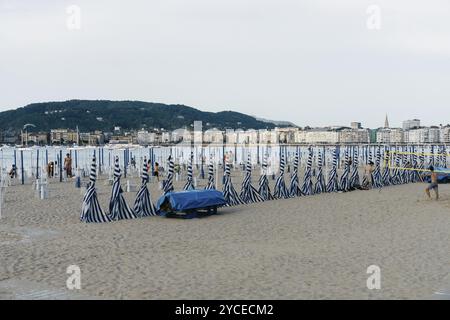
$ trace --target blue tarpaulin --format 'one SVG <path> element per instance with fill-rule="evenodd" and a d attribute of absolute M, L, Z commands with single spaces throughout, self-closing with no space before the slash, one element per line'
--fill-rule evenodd
<path fill-rule="evenodd" d="M 450 183 L 450 169 L 448 168 L 439 167 L 435 167 L 434 170 L 438 175 L 438 183 Z M 428 175 L 427 175 L 424 180 L 427 182 L 430 182 L 431 180 L 430 176 Z M 428 171 L 427 173 L 429 174 Z"/>
<path fill-rule="evenodd" d="M 170 205 L 171 209 L 175 212 L 189 210 L 206 208 L 216 206 L 216 207 L 223 206 L 227 203 L 224 198 L 222 192 L 215 190 L 188 190 L 190 191 L 170 192 L 159 198 L 156 205 L 156 209 L 163 214 L 164 212 L 160 207 L 167 201 Z"/>

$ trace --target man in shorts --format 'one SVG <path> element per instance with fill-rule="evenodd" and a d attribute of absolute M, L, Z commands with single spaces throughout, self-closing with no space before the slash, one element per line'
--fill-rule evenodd
<path fill-rule="evenodd" d="M 436 195 L 436 200 L 440 199 L 439 198 L 438 186 L 438 182 L 437 178 L 438 176 L 436 172 L 434 172 L 434 167 L 430 165 L 429 169 L 431 173 L 430 175 L 431 179 L 431 183 L 429 185 L 425 190 L 426 193 L 429 198 L 430 199 L 431 199 L 430 190 L 434 190 L 434 191 Z"/>

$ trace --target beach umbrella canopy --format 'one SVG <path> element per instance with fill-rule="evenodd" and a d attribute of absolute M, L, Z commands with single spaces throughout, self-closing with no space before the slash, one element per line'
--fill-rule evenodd
<path fill-rule="evenodd" d="M 402 147 L 401 162 L 401 179 L 403 184 L 405 184 L 409 182 L 409 170 L 407 170 L 405 169 L 407 165 L 408 161 L 408 158 L 406 153 L 407 151 L 406 147 Z"/>
<path fill-rule="evenodd" d="M 156 210 L 151 200 L 150 192 L 147 187 L 147 184 L 149 180 L 148 172 L 148 168 L 146 159 L 144 158 L 143 166 L 142 171 L 142 181 L 141 186 L 137 194 L 134 205 L 134 211 L 137 217 L 157 216 Z"/>
<path fill-rule="evenodd" d="M 187 179 L 186 183 L 183 188 L 183 190 L 187 191 L 190 190 L 194 190 L 195 188 L 193 182 L 193 154 L 191 151 L 190 158 L 188 163 L 187 172 Z"/>
<path fill-rule="evenodd" d="M 223 194 L 228 206 L 233 206 L 237 205 L 244 204 L 243 200 L 241 199 L 239 195 L 234 188 L 234 187 L 231 180 L 231 174 L 230 163 L 226 160 L 224 175 Z"/>
<path fill-rule="evenodd" d="M 125 200 L 123 196 L 123 190 L 120 184 L 121 174 L 119 163 L 119 157 L 115 158 L 114 176 L 114 180 L 113 184 L 111 197 L 109 205 L 109 216 L 111 220 L 115 221 L 127 219 L 133 219 L 137 217 L 133 211 L 128 205 Z"/>
<path fill-rule="evenodd" d="M 302 196 L 302 193 L 301 189 L 299 185 L 298 173 L 298 169 L 300 158 L 299 148 L 297 148 L 294 160 L 293 169 L 293 171 L 291 175 L 289 193 L 291 197 L 297 197 Z"/>
<path fill-rule="evenodd" d="M 319 151 L 318 154 L 318 171 L 316 179 L 315 187 L 314 188 L 314 192 L 317 194 L 323 193 L 325 190 L 325 182 L 323 174 L 323 159 L 322 152 Z"/>
<path fill-rule="evenodd" d="M 82 222 L 91 223 L 102 223 L 111 221 L 109 217 L 104 213 L 100 205 L 98 200 L 95 186 L 96 178 L 96 159 L 97 158 L 93 157 L 90 171 L 89 182 L 85 195 L 84 194 L 80 219 Z"/>
<path fill-rule="evenodd" d="M 375 163 L 375 168 L 373 174 L 373 187 L 376 188 L 382 188 L 383 186 L 381 172 L 380 166 L 381 160 L 381 156 L 380 147 L 378 147 L 377 150 L 376 158 Z"/>
<path fill-rule="evenodd" d="M 174 169 L 174 163 L 172 159 L 172 156 L 169 156 L 168 161 L 168 167 L 169 165 L 167 179 L 164 184 L 163 188 L 164 194 L 174 191 L 173 183 Z"/>
<path fill-rule="evenodd" d="M 339 185 L 341 190 L 345 192 L 349 191 L 351 189 L 350 178 L 351 164 L 349 158 L 349 152 L 348 148 L 346 148 L 344 158 L 344 171 L 340 179 Z"/>
<path fill-rule="evenodd" d="M 265 154 L 263 160 L 261 170 L 261 174 L 259 180 L 259 185 L 258 192 L 262 199 L 266 201 L 269 200 L 273 200 L 274 198 L 270 190 L 269 181 L 267 175 L 267 171 L 268 165 L 267 160 L 268 162 L 268 154 Z"/>
<path fill-rule="evenodd" d="M 285 157 L 284 152 L 280 151 L 280 161 L 279 174 L 278 176 L 275 184 L 273 196 L 277 199 L 289 198 L 290 196 L 289 191 L 286 186 L 284 178 L 285 170 Z"/>
<path fill-rule="evenodd" d="M 422 145 L 421 152 L 419 155 L 418 167 L 419 179 L 422 183 L 423 181 L 423 173 L 425 169 L 425 153 L 424 148 Z"/>
<path fill-rule="evenodd" d="M 382 181 L 384 186 L 388 186 L 392 184 L 391 178 L 390 167 L 389 165 L 390 161 L 390 155 L 389 148 L 385 148 L 384 157 L 384 162 L 383 166 Z"/>
<path fill-rule="evenodd" d="M 314 193 L 312 179 L 312 169 L 313 155 L 313 151 L 312 147 L 308 147 L 308 156 L 305 174 L 304 177 L 304 181 L 302 186 L 301 189 L 302 194 L 307 195 L 311 195 Z"/>
<path fill-rule="evenodd" d="M 337 171 L 338 155 L 337 153 L 338 151 L 336 147 L 333 151 L 332 166 L 330 170 L 328 180 L 326 192 L 337 192 L 338 190 L 338 178 Z"/>
<path fill-rule="evenodd" d="M 393 185 L 397 185 L 402 183 L 402 179 L 400 169 L 401 163 L 400 165 L 400 160 L 401 156 L 398 152 L 398 150 L 396 150 L 395 157 L 395 162 L 392 176 L 391 180 Z"/>
<path fill-rule="evenodd" d="M 210 156 L 210 160 L 208 168 L 208 183 L 206 187 L 204 188 L 207 189 L 211 190 L 215 189 L 214 169 L 214 167 L 213 158 L 211 157 Z"/>
<path fill-rule="evenodd" d="M 410 175 L 410 181 L 415 183 L 420 181 L 420 175 L 418 170 L 418 158 L 415 146 L 412 146 L 411 149 L 411 166 L 413 170 L 411 170 Z"/>
<path fill-rule="evenodd" d="M 445 145 L 442 145 L 440 146 L 439 167 L 446 168 L 447 166 L 447 157 Z"/>
<path fill-rule="evenodd" d="M 359 188 L 360 186 L 359 167 L 358 169 L 359 161 L 359 149 L 357 146 L 353 151 L 353 155 L 352 172 L 350 178 L 350 187 L 354 189 Z"/>
<path fill-rule="evenodd" d="M 244 203 L 248 203 L 261 202 L 265 200 L 259 195 L 259 194 L 255 187 L 251 184 L 251 179 L 252 169 L 251 160 L 251 156 L 252 155 L 248 154 L 248 159 L 247 159 L 245 175 L 242 183 L 240 197 Z"/>

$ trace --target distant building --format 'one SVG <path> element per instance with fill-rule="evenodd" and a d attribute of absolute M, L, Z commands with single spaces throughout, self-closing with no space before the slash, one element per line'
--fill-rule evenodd
<path fill-rule="evenodd" d="M 276 127 L 274 130 L 280 143 L 286 143 L 290 144 L 296 142 L 296 134 L 299 130 L 299 128 L 295 127 L 288 127 L 282 128 Z"/>
<path fill-rule="evenodd" d="M 377 131 L 376 136 L 376 142 L 379 143 L 403 143 L 404 141 L 403 130 L 400 128 L 382 128 Z"/>
<path fill-rule="evenodd" d="M 3 144 L 16 144 L 20 143 L 21 137 L 18 133 L 17 135 L 14 131 L 2 131 L 4 132 L 0 132 L 0 142 Z"/>
<path fill-rule="evenodd" d="M 450 143 L 450 126 L 448 125 L 444 127 L 441 127 L 440 130 L 440 135 L 439 139 L 441 143 L 446 143 L 446 144 Z"/>
<path fill-rule="evenodd" d="M 25 144 L 43 145 L 47 145 L 49 142 L 49 137 L 48 133 L 44 132 L 36 132 L 38 133 L 33 132 L 31 133 L 23 134 L 24 136 L 23 140 Z"/>
<path fill-rule="evenodd" d="M 369 143 L 370 141 L 370 131 L 367 129 L 344 129 L 340 131 L 339 132 L 339 142 L 342 143 L 351 143 L 349 144 L 358 143 Z"/>
<path fill-rule="evenodd" d="M 224 133 L 216 128 L 206 130 L 203 134 L 203 141 L 206 143 L 220 144 L 224 142 L 223 141 Z"/>
<path fill-rule="evenodd" d="M 110 140 L 109 143 L 112 144 L 132 144 L 136 141 L 134 140 L 132 135 L 113 135 Z"/>
<path fill-rule="evenodd" d="M 301 131 L 297 134 L 298 143 L 315 144 L 334 144 L 339 143 L 339 132 L 332 130 L 328 130 L 324 128 L 316 129 Z"/>
<path fill-rule="evenodd" d="M 152 132 L 148 132 L 147 130 L 142 130 L 137 132 L 137 143 L 141 145 L 145 145 L 154 144 L 156 141 L 156 133 Z"/>
<path fill-rule="evenodd" d="M 407 143 L 439 143 L 440 139 L 440 132 L 439 128 L 435 127 L 422 127 L 424 128 L 412 129 L 404 131 L 404 142 Z"/>
<path fill-rule="evenodd" d="M 77 131 L 66 129 L 52 129 L 50 132 L 50 143 L 53 144 L 62 144 L 79 143 L 79 135 Z"/>
<path fill-rule="evenodd" d="M 351 128 L 355 130 L 357 130 L 362 128 L 361 123 L 362 122 L 351 122 Z"/>
<path fill-rule="evenodd" d="M 407 120 L 403 121 L 403 126 L 402 124 L 403 130 L 408 130 L 418 128 L 420 128 L 420 120 L 418 119 L 415 119 L 411 120 Z"/>
<path fill-rule="evenodd" d="M 79 144 L 90 145 L 103 145 L 106 141 L 104 133 L 100 131 L 96 131 L 92 133 L 90 132 L 80 133 Z"/>

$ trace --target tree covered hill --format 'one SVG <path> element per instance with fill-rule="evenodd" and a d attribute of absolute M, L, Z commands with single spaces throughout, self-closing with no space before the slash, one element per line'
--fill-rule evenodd
<path fill-rule="evenodd" d="M 267 122 L 258 120 L 251 116 L 233 111 L 211 112 L 205 112 L 183 105 L 170 105 L 137 101 L 78 100 L 69 100 L 71 101 L 35 103 L 13 110 L 5 111 L 0 113 L 0 130 L 19 130 L 26 124 L 30 123 L 36 126 L 35 131 L 47 131 L 57 128 L 70 128 L 75 129 L 78 125 L 79 131 L 92 131 L 96 130 L 111 131 L 116 125 L 128 130 L 145 128 L 149 130 L 163 128 L 167 130 L 172 130 L 192 125 L 194 121 L 202 121 L 204 129 L 214 128 L 223 129 L 231 128 L 252 129 L 271 129 L 275 127 L 274 123 Z"/>

